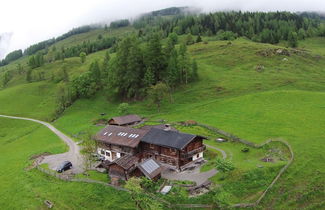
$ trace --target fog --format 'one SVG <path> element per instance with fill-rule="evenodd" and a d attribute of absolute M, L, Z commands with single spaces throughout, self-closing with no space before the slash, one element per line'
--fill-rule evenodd
<path fill-rule="evenodd" d="M 97 23 L 108 23 L 113 20 L 124 18 L 131 18 L 143 13 L 174 6 L 186 6 L 200 8 L 204 12 L 227 10 L 258 11 L 325 11 L 325 4 L 324 0 L 226 0 L 131 0 L 36 0 L 23 1 L 19 0 L 1 0 L 0 15 L 0 58 L 3 58 L 7 53 L 17 49 L 23 49 L 34 43 L 47 39 L 58 36 L 73 28 L 81 25 Z"/>

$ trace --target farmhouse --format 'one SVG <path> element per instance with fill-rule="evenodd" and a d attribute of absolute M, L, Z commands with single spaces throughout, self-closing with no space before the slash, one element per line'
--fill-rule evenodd
<path fill-rule="evenodd" d="M 108 123 L 110 125 L 115 125 L 122 126 L 133 125 L 137 123 L 141 122 L 142 118 L 137 115 L 126 115 L 124 116 L 114 117 L 109 120 Z"/>
<path fill-rule="evenodd" d="M 95 136 L 95 140 L 97 141 L 97 152 L 106 159 L 105 160 L 111 162 L 108 165 L 110 174 L 125 179 L 140 172 L 145 175 L 153 178 L 157 176 L 158 166 L 164 165 L 166 167 L 178 170 L 182 170 L 190 164 L 203 158 L 203 152 L 205 149 L 203 142 L 204 137 L 190 134 L 182 133 L 174 130 L 168 125 L 152 127 L 148 127 L 145 129 L 138 129 L 112 125 L 108 125 Z M 145 163 L 150 160 L 147 164 L 151 165 L 155 165 L 153 162 L 156 162 L 156 172 L 152 171 L 155 174 L 149 175 L 152 173 L 145 170 Z"/>
<path fill-rule="evenodd" d="M 204 137 L 195 135 L 182 133 L 170 130 L 165 129 L 151 128 L 141 140 L 141 156 L 145 159 L 149 158 L 153 158 L 164 164 L 168 165 L 169 167 L 181 170 L 188 164 L 192 162 L 203 158 L 203 152 L 205 149 L 203 142 Z"/>

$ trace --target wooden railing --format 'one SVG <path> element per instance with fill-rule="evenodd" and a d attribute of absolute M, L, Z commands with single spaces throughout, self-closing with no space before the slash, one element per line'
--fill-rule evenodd
<path fill-rule="evenodd" d="M 206 146 L 204 145 L 200 147 L 191 151 L 185 153 L 181 153 L 180 156 L 183 158 L 187 158 L 193 156 L 195 154 L 202 152 L 206 149 Z"/>

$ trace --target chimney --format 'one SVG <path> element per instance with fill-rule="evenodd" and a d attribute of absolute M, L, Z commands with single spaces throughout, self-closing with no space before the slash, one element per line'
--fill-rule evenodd
<path fill-rule="evenodd" d="M 164 132 L 165 131 L 170 131 L 171 129 L 171 128 L 170 124 L 165 124 Z"/>

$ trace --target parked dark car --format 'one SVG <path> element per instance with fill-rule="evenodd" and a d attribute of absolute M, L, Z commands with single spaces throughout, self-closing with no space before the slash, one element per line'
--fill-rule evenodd
<path fill-rule="evenodd" d="M 61 173 L 72 168 L 72 163 L 69 161 L 65 161 L 63 162 L 58 166 L 56 171 L 59 173 Z"/>

